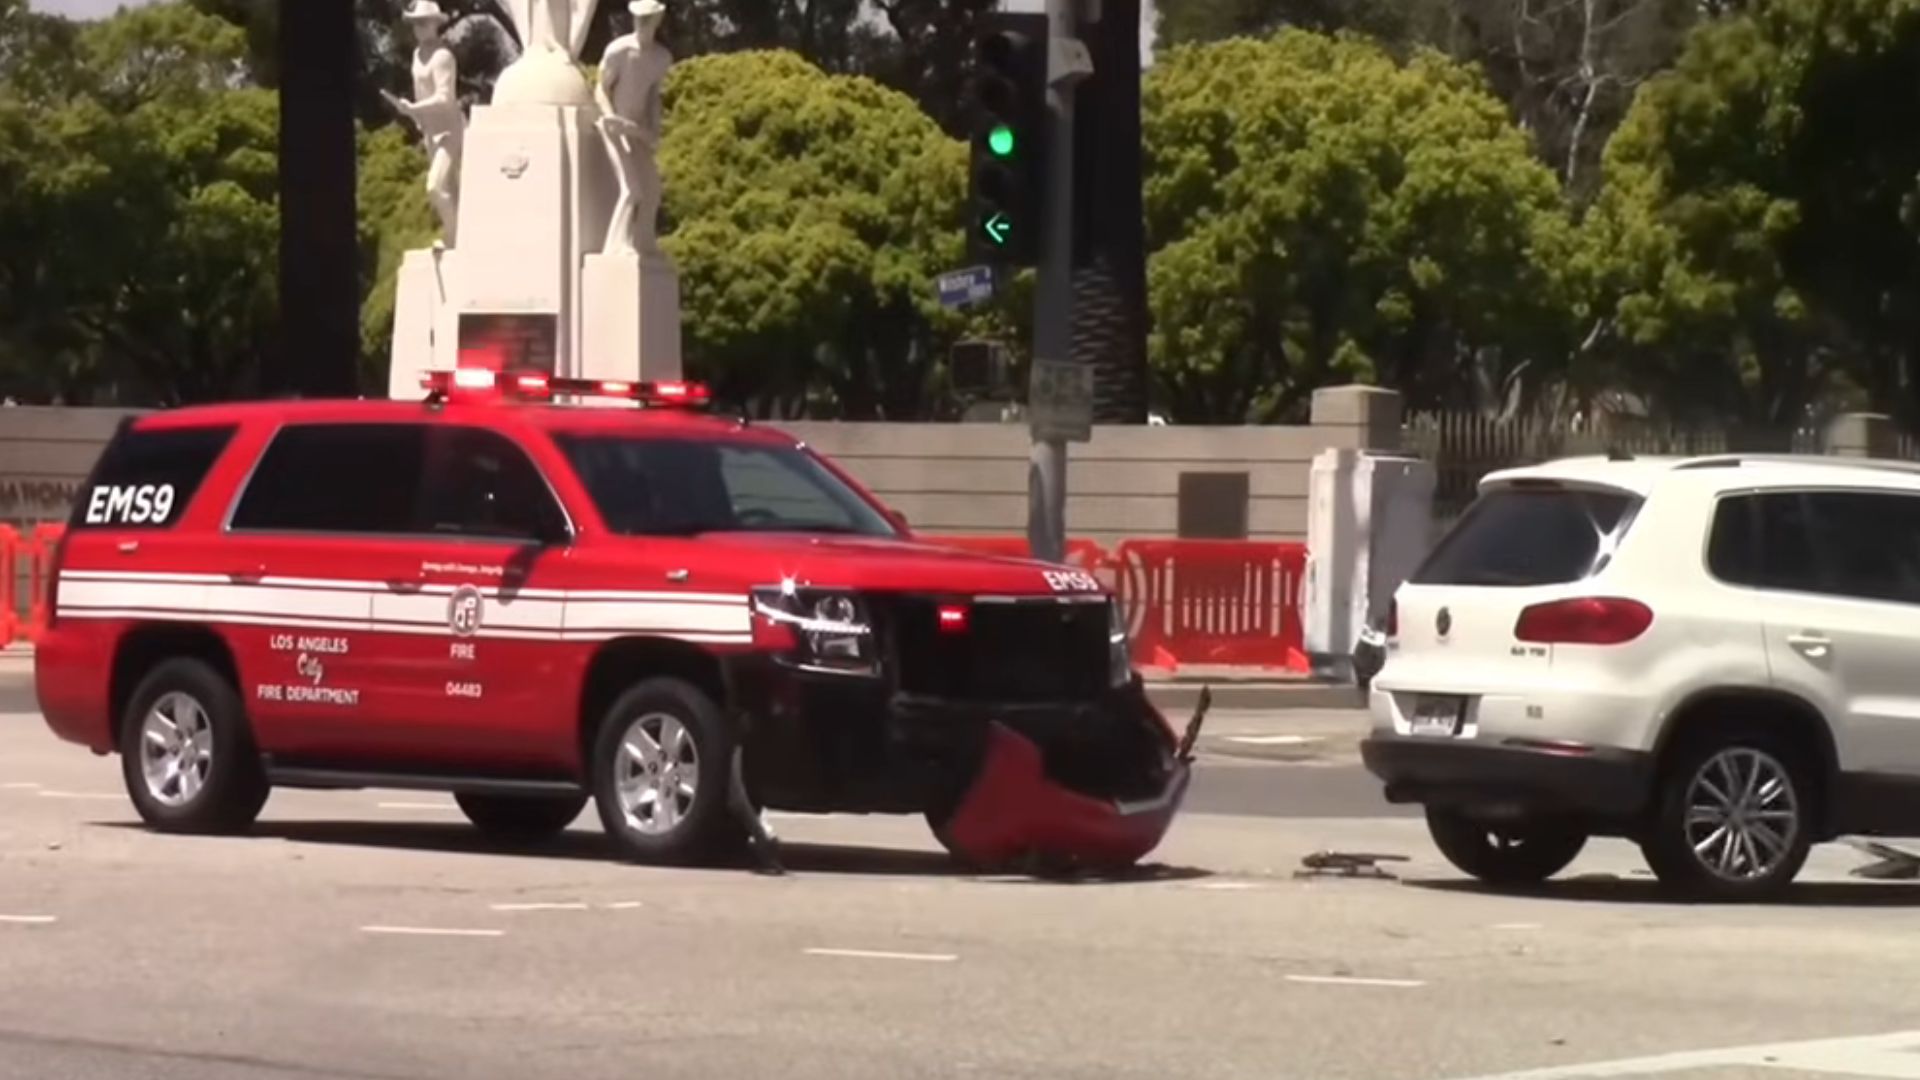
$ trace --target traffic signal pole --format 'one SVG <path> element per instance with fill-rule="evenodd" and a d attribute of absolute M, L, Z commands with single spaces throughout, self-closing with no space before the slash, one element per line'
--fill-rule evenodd
<path fill-rule="evenodd" d="M 1072 276 L 1074 185 L 1074 85 L 1088 73 L 1084 48 L 1077 40 L 1077 0 L 1047 0 L 1048 34 L 1048 127 L 1044 224 L 1037 273 L 1032 343 L 1032 360 L 1036 387 L 1049 365 L 1072 363 L 1073 291 Z M 1068 442 L 1059 432 L 1035 428 L 1029 467 L 1029 545 L 1035 558 L 1056 562 L 1065 561 Z"/>

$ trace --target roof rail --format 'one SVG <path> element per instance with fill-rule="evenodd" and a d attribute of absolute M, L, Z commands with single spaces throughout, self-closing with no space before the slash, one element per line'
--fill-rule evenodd
<path fill-rule="evenodd" d="M 1746 464 L 1784 464 L 1869 469 L 1920 475 L 1920 462 L 1892 459 L 1841 456 L 1828 454 L 1754 453 L 1749 454 L 1727 453 L 1690 458 L 1675 465 L 1675 470 L 1736 467 Z"/>

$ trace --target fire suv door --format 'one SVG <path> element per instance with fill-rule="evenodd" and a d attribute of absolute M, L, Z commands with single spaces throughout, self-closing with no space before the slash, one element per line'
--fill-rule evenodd
<path fill-rule="evenodd" d="M 383 759 L 398 764 L 523 773 L 564 770 L 572 744 L 574 708 L 555 691 L 564 681 L 563 600 L 557 579 L 568 556 L 569 524 L 546 479 L 522 447 L 502 432 L 452 422 L 429 426 L 413 536 L 384 546 L 387 571 L 372 598 L 372 624 L 382 640 L 376 677 L 383 716 L 393 718 L 380 736 Z"/>
<path fill-rule="evenodd" d="M 369 540 L 410 530 L 423 434 L 420 425 L 310 422 L 286 425 L 273 434 L 230 512 L 225 535 L 202 555 L 217 578 L 205 588 L 205 604 L 232 644 L 259 748 L 278 757 L 297 760 L 349 760 L 361 750 L 377 704 L 371 688 L 378 645 L 370 629 L 370 563 L 363 556 Z"/>

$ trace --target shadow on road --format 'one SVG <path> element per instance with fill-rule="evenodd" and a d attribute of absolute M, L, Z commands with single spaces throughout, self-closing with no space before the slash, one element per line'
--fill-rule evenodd
<path fill-rule="evenodd" d="M 1550 882 L 1534 889 L 1497 889 L 1478 882 L 1456 879 L 1402 881 L 1407 886 L 1442 892 L 1520 897 L 1582 903 L 1603 903 L 1682 907 L 1721 906 L 1712 902 L 1694 901 L 1668 894 L 1652 879 L 1606 875 L 1586 875 Z M 1864 882 L 1810 882 L 1793 885 L 1781 898 L 1758 904 L 1741 904 L 1736 906 L 1868 908 L 1877 907 L 1920 907 L 1920 883 Z"/>
<path fill-rule="evenodd" d="M 465 823 L 303 820 L 292 821 L 259 821 L 249 835 L 304 844 L 459 854 L 618 863 L 618 859 L 604 835 L 595 830 L 575 828 L 549 840 L 519 845 L 490 838 Z M 947 878 L 1003 883 L 1118 885 L 1190 880 L 1212 876 L 1208 870 L 1152 864 L 1139 866 L 1119 875 L 1079 875 L 1038 871 L 1033 874 L 980 874 L 960 865 L 943 852 L 858 845 L 839 845 L 786 841 L 779 847 L 784 868 L 789 874 L 831 874 Z M 704 868 L 752 870 L 752 862 L 743 854 L 739 859 L 703 864 Z M 147 827 L 136 821 L 97 821 L 95 826 L 146 831 Z"/>

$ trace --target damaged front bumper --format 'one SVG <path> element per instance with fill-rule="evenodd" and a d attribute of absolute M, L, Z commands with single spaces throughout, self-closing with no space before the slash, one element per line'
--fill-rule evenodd
<path fill-rule="evenodd" d="M 1049 774 L 1045 751 L 1037 742 L 999 720 L 988 722 L 978 771 L 949 818 L 936 828 L 943 843 L 957 856 L 975 865 L 992 866 L 1038 863 L 1098 869 L 1122 868 L 1135 864 L 1160 845 L 1190 786 L 1192 753 L 1211 698 L 1205 693 L 1183 736 L 1176 742 L 1160 713 L 1139 692 L 1134 702 L 1167 737 L 1151 788 L 1133 791 L 1134 797 L 1098 797 L 1070 786 Z"/>
<path fill-rule="evenodd" d="M 962 861 L 979 868 L 1036 864 L 1117 868 L 1137 862 L 1161 843 L 1190 786 L 1192 748 L 1208 707 L 1207 694 L 1181 737 L 1148 699 L 1138 678 L 1085 701 L 1007 703 L 907 693 L 881 680 L 832 679 L 758 661 L 733 668 L 730 683 L 747 746 L 744 781 L 755 806 L 806 813 L 923 813 L 942 842 Z"/>

